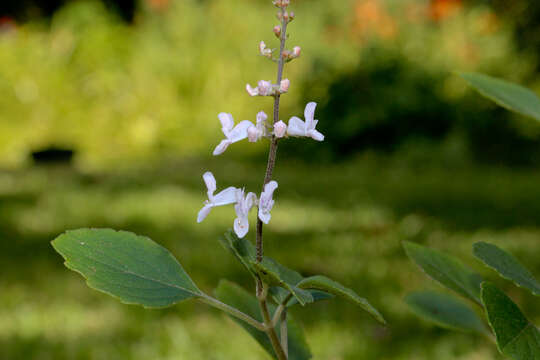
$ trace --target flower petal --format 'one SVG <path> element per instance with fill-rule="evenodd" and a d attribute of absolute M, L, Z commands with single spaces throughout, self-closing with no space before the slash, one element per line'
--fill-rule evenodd
<path fill-rule="evenodd" d="M 215 178 L 212 173 L 208 171 L 203 174 L 203 179 L 205 183 L 207 188 L 208 198 L 211 199 L 216 189 L 216 182 Z"/>
<path fill-rule="evenodd" d="M 266 121 L 268 117 L 266 113 L 264 111 L 260 111 L 257 115 L 256 117 L 257 121 L 257 124 L 259 124 Z"/>
<path fill-rule="evenodd" d="M 234 187 L 228 187 L 217 194 L 213 197 L 213 201 L 212 202 L 214 206 L 220 206 L 234 203 L 237 201 L 236 196 L 236 190 L 238 190 Z"/>
<path fill-rule="evenodd" d="M 206 218 L 213 206 L 212 204 L 207 204 L 198 212 L 197 222 L 200 223 Z"/>
<path fill-rule="evenodd" d="M 257 96 L 259 95 L 258 88 L 254 88 L 247 84 L 246 86 L 246 90 L 249 94 L 251 96 Z"/>
<path fill-rule="evenodd" d="M 311 127 L 312 121 L 313 123 L 315 110 L 317 103 L 313 102 L 311 102 L 307 104 L 305 108 L 304 114 L 308 130 L 315 127 Z"/>
<path fill-rule="evenodd" d="M 323 134 L 318 131 L 314 129 L 309 131 L 309 136 L 313 139 L 317 141 L 323 141 L 325 137 L 324 136 Z"/>
<path fill-rule="evenodd" d="M 231 140 L 225 139 L 226 140 L 222 140 L 216 147 L 213 152 L 213 155 L 219 155 L 223 153 L 224 153 L 227 148 L 232 142 Z"/>
<path fill-rule="evenodd" d="M 248 233 L 249 229 L 249 221 L 247 216 L 238 216 L 234 221 L 234 230 L 236 234 L 239 238 L 243 238 Z"/>
<path fill-rule="evenodd" d="M 226 136 L 233 129 L 234 125 L 234 120 L 232 114 L 222 112 L 218 114 L 218 117 L 222 125 L 222 130 L 225 135 Z"/>
<path fill-rule="evenodd" d="M 270 212 L 263 210 L 263 208 L 259 208 L 258 215 L 259 219 L 265 224 L 268 224 L 271 218 L 271 216 Z"/>
<path fill-rule="evenodd" d="M 250 126 L 254 126 L 252 122 L 248 120 L 243 120 L 237 125 L 233 128 L 233 129 L 229 134 L 227 138 L 232 143 L 242 140 L 248 137 L 247 131 Z"/>
<path fill-rule="evenodd" d="M 287 130 L 287 134 L 291 135 L 292 136 L 306 136 L 306 124 L 299 118 L 295 116 L 289 120 L 289 122 Z"/>

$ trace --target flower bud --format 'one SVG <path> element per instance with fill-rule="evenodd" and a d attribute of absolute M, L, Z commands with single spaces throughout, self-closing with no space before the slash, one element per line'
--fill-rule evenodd
<path fill-rule="evenodd" d="M 286 10 L 283 14 L 283 19 L 287 22 L 289 22 L 290 19 L 289 14 Z"/>
<path fill-rule="evenodd" d="M 299 46 L 295 46 L 293 49 L 292 56 L 296 58 L 300 56 L 301 52 L 301 48 Z"/>
<path fill-rule="evenodd" d="M 278 25 L 273 28 L 273 31 L 277 38 L 280 38 L 281 34 L 281 27 Z"/>
<path fill-rule="evenodd" d="M 294 20 L 295 16 L 295 13 L 291 11 L 289 15 L 289 17 L 290 21 Z"/>
<path fill-rule="evenodd" d="M 249 142 L 257 142 L 259 138 L 259 131 L 255 126 L 251 126 L 247 129 L 247 133 Z"/>
<path fill-rule="evenodd" d="M 285 79 L 280 82 L 279 92 L 284 93 L 288 91 L 290 86 L 290 82 L 289 79 Z"/>
<path fill-rule="evenodd" d="M 274 134 L 277 138 L 281 138 L 285 136 L 287 130 L 287 126 L 284 122 L 280 120 L 280 121 L 274 124 Z"/>

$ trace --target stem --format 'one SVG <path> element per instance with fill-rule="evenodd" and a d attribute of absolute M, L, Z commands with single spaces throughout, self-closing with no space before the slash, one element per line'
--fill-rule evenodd
<path fill-rule="evenodd" d="M 287 360 L 288 357 L 287 352 L 282 346 L 278 338 L 275 330 L 274 323 L 270 317 L 266 301 L 267 297 L 267 290 L 266 286 L 258 276 L 256 282 L 256 293 L 264 321 L 265 331 L 271 343 L 278 360 Z M 278 63 L 277 84 L 279 85 L 282 80 L 284 65 L 283 52 L 285 48 L 287 26 L 288 22 L 283 16 L 285 12 L 284 8 L 280 9 L 282 15 L 281 28 L 280 46 Z M 272 135 L 264 181 L 262 187 L 263 192 L 266 184 L 271 181 L 273 172 L 275 166 L 278 143 L 278 139 Z M 263 222 L 257 217 L 256 236 L 256 262 L 259 263 L 263 260 Z M 278 91 L 274 97 L 273 118 L 272 127 L 279 119 L 280 94 Z"/>
<path fill-rule="evenodd" d="M 262 314 L 264 319 L 264 323 L 266 327 L 266 333 L 270 340 L 273 348 L 277 356 L 278 360 L 287 360 L 287 356 L 283 349 L 282 345 L 281 345 L 271 321 L 266 301 L 266 299 L 260 299 L 259 302 Z"/>
<path fill-rule="evenodd" d="M 262 186 L 264 191 L 264 187 L 272 178 L 273 171 L 275 167 L 276 158 L 278 143 L 278 139 L 273 135 L 272 135 L 268 159 L 264 181 Z M 280 47 L 278 63 L 277 84 L 280 84 L 283 77 L 284 61 L 282 54 L 285 48 L 287 24 L 289 23 L 285 20 L 282 20 L 282 28 L 280 40 Z M 263 224 L 261 220 L 257 218 L 256 235 L 256 260 L 258 263 L 262 261 L 263 255 L 263 240 L 262 236 L 263 230 Z M 273 117 L 273 121 L 272 125 L 279 121 L 280 92 L 279 92 L 274 96 Z M 281 14 L 284 15 L 284 8 L 281 9 Z"/>
<path fill-rule="evenodd" d="M 248 315 L 235 308 L 232 307 L 214 298 L 204 294 L 199 300 L 209 305 L 219 309 L 238 319 L 242 320 L 247 323 L 259 330 L 265 332 L 267 331 L 267 326 Z"/>
<path fill-rule="evenodd" d="M 274 314 L 272 321 L 272 325 L 275 326 L 276 326 L 278 322 L 283 311 L 286 311 L 286 305 L 290 300 L 292 298 L 292 294 L 290 293 L 289 293 L 282 303 L 279 305 Z"/>
<path fill-rule="evenodd" d="M 281 315 L 280 331 L 281 339 L 281 343 L 285 353 L 285 354 L 288 359 L 288 338 L 287 317 L 287 309 L 285 308 Z"/>

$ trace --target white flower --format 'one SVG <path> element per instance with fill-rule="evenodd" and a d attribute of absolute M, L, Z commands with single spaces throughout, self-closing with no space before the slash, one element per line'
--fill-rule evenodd
<path fill-rule="evenodd" d="M 244 196 L 244 189 L 237 189 L 235 194 L 236 198 L 235 210 L 238 217 L 234 221 L 234 225 L 233 227 L 236 234 L 239 238 L 243 238 L 247 233 L 249 229 L 249 222 L 248 217 L 250 209 L 257 203 L 257 198 L 255 194 L 251 192 Z"/>
<path fill-rule="evenodd" d="M 213 151 L 213 155 L 219 155 L 223 153 L 227 148 L 231 144 L 244 139 L 248 137 L 247 131 L 249 127 L 254 125 L 250 121 L 246 120 L 242 121 L 234 127 L 234 121 L 232 115 L 227 113 L 220 113 L 218 117 L 222 125 L 222 130 L 226 138 L 220 142 Z"/>
<path fill-rule="evenodd" d="M 229 187 L 223 190 L 214 196 L 214 192 L 216 191 L 216 180 L 211 172 L 206 172 L 203 176 L 204 181 L 207 187 L 208 200 L 206 200 L 203 208 L 199 211 L 197 221 L 199 223 L 203 221 L 209 213 L 212 208 L 216 206 L 228 205 L 236 202 L 236 195 L 237 189 L 234 187 Z"/>
<path fill-rule="evenodd" d="M 287 131 L 287 126 L 284 122 L 280 120 L 280 121 L 274 124 L 274 134 L 277 138 L 281 138 L 284 137 Z"/>
<path fill-rule="evenodd" d="M 279 91 L 282 93 L 286 93 L 289 89 L 290 85 L 290 81 L 289 79 L 285 79 L 280 82 L 280 86 Z"/>
<path fill-rule="evenodd" d="M 324 135 L 317 131 L 315 128 L 319 120 L 314 120 L 314 114 L 317 103 L 313 102 L 309 102 L 306 106 L 304 114 L 305 116 L 305 122 L 297 117 L 292 117 L 289 121 L 287 132 L 288 135 L 293 136 L 306 137 L 310 137 L 317 141 L 324 141 Z"/>
<path fill-rule="evenodd" d="M 266 113 L 262 111 L 261 111 L 256 115 L 257 120 L 256 122 L 256 126 L 252 125 L 248 128 L 247 133 L 248 131 L 248 138 L 250 142 L 255 142 L 266 135 L 266 121 L 268 117 Z"/>
<path fill-rule="evenodd" d="M 256 88 L 251 87 L 249 84 L 246 85 L 246 89 L 248 93 L 252 96 L 269 96 L 274 94 L 275 90 L 273 85 L 270 81 L 260 80 Z"/>
<path fill-rule="evenodd" d="M 270 212 L 274 204 L 274 200 L 272 199 L 273 193 L 278 186 L 278 183 L 275 181 L 271 181 L 265 185 L 264 190 L 261 194 L 259 204 L 258 218 L 267 225 L 271 218 Z"/>
<path fill-rule="evenodd" d="M 266 57 L 272 57 L 272 50 L 266 47 L 266 45 L 264 41 L 261 41 L 259 44 L 259 48 L 260 54 Z"/>

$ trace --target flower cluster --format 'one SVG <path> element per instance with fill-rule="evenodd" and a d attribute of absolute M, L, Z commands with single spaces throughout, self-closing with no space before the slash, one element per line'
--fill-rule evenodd
<path fill-rule="evenodd" d="M 259 198 L 253 192 L 245 193 L 245 189 L 241 188 L 229 187 L 214 195 L 217 188 L 214 175 L 210 172 L 207 172 L 202 176 L 207 188 L 208 201 L 206 200 L 203 208 L 199 211 L 197 221 L 199 223 L 203 221 L 208 215 L 213 207 L 234 204 L 234 208 L 237 216 L 233 224 L 234 230 L 238 237 L 242 238 L 249 232 L 249 222 L 248 217 L 249 213 L 254 206 L 258 206 L 258 218 L 267 225 L 271 217 L 270 212 L 274 205 L 273 194 L 279 184 L 275 181 L 271 181 L 265 185 L 264 189 Z"/>
<path fill-rule="evenodd" d="M 232 114 L 222 112 L 218 116 L 225 138 L 214 148 L 213 155 L 223 154 L 229 145 L 247 138 L 249 142 L 256 142 L 264 138 L 270 138 L 274 142 L 285 137 L 308 137 L 318 141 L 323 141 L 325 136 L 315 129 L 318 122 L 314 117 L 317 104 L 313 101 L 306 105 L 303 120 L 295 116 L 291 117 L 288 124 L 281 120 L 275 119 L 269 123 L 267 113 L 260 111 L 256 116 L 256 123 L 245 119 L 236 125 Z M 206 172 L 203 176 L 207 189 L 208 200 L 205 201 L 203 208 L 199 211 L 197 221 L 202 222 L 210 212 L 213 207 L 234 204 L 236 215 L 233 226 L 234 230 L 238 237 L 242 238 L 249 232 L 249 224 L 248 215 L 253 207 L 257 207 L 259 220 L 267 225 L 271 217 L 270 212 L 274 205 L 273 194 L 279 184 L 275 181 L 270 181 L 266 183 L 262 192 L 259 197 L 253 192 L 246 192 L 244 188 L 229 187 L 214 195 L 216 189 L 216 180 L 211 172 Z M 260 80 L 255 88 L 247 84 L 246 89 L 250 96 L 273 96 L 277 98 L 282 94 L 288 92 L 291 83 L 288 79 L 278 80 L 279 84 L 274 84 L 270 81 Z M 289 0 L 274 0 L 274 5 L 281 8 L 278 18 L 282 21 L 283 29 L 286 29 L 286 24 L 294 19 L 294 13 L 289 14 L 284 10 L 289 4 Z M 289 61 L 300 56 L 301 48 L 297 46 L 291 50 L 281 50 L 278 57 L 281 67 L 285 61 Z M 259 44 L 259 53 L 263 56 L 273 60 L 274 50 L 267 47 L 263 40 Z M 281 26 L 275 26 L 272 31 L 282 42 L 282 49 L 286 36 Z M 281 79 L 281 71 L 278 78 Z"/>
<path fill-rule="evenodd" d="M 213 152 L 213 155 L 219 155 L 225 152 L 229 145 L 247 138 L 251 142 L 256 142 L 262 138 L 273 136 L 277 138 L 285 137 L 286 135 L 296 137 L 310 137 L 317 141 L 323 141 L 325 136 L 315 129 L 318 121 L 314 119 L 315 108 L 317 104 L 315 102 L 311 102 L 306 105 L 304 113 L 305 121 L 295 116 L 291 117 L 289 121 L 289 126 L 280 120 L 272 125 L 267 124 L 268 117 L 266 113 L 261 110 L 256 117 L 256 125 L 248 120 L 243 120 L 235 126 L 234 120 L 232 115 L 228 113 L 220 113 L 218 117 L 222 125 L 222 131 L 226 137 L 216 147 Z"/>

